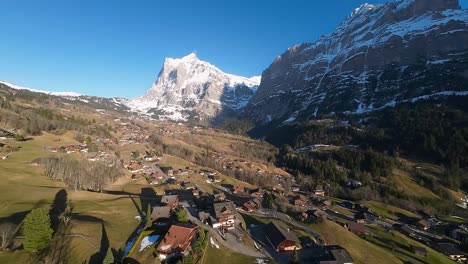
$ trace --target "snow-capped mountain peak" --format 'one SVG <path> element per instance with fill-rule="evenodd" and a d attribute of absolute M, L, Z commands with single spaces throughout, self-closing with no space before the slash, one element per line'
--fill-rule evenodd
<path fill-rule="evenodd" d="M 468 62 L 468 11 L 460 8 L 458 0 L 398 0 L 378 5 L 364 4 L 352 11 L 348 17 L 332 32 L 313 43 L 305 43 L 293 46 L 280 56 L 263 72 L 262 83 L 243 112 L 252 119 L 263 122 L 297 120 L 323 115 L 342 113 L 361 113 L 365 110 L 380 109 L 396 102 L 409 101 L 429 95 L 444 96 L 446 91 L 451 95 L 455 92 L 468 90 L 468 78 L 466 74 Z"/>
<path fill-rule="evenodd" d="M 137 111 L 146 113 L 150 115 L 159 117 L 160 119 L 183 120 L 193 119 L 202 120 L 211 120 L 213 118 L 232 114 L 239 109 L 245 106 L 255 92 L 260 82 L 260 76 L 249 78 L 226 73 L 215 66 L 205 61 L 200 60 L 194 52 L 182 58 L 166 58 L 156 81 L 144 96 L 131 100 L 127 105 Z"/>

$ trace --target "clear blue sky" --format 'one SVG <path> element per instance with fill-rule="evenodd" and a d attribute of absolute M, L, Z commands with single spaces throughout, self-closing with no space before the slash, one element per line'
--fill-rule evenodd
<path fill-rule="evenodd" d="M 356 0 L 329 0 L 325 1 L 305 0 L 255 0 L 236 0 L 232 1 L 210 0 L 165 0 L 132 1 L 114 0 L 107 1 L 91 0 L 0 0 L 0 79 L 33 88 L 54 91 L 73 91 L 85 94 L 111 97 L 116 96 L 131 98 L 142 95 L 157 77 L 165 57 L 181 57 L 195 50 L 201 59 L 208 61 L 229 73 L 247 76 L 259 75 L 273 60 L 290 46 L 297 43 L 310 42 L 331 31 L 355 8 L 366 1 Z M 372 4 L 388 2 L 384 0 L 367 0 Z M 459 0 L 463 8 L 468 7 L 468 0 Z"/>

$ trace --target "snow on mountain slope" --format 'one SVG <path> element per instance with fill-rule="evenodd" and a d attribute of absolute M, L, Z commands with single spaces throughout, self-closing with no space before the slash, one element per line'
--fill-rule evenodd
<path fill-rule="evenodd" d="M 28 90 L 34 92 L 42 93 L 50 95 L 60 96 L 77 97 L 82 95 L 74 92 L 52 92 L 40 90 L 35 89 L 21 86 L 19 86 L 15 84 L 3 81 L 0 81 L 0 84 L 3 84 L 13 89 L 20 90 Z"/>
<path fill-rule="evenodd" d="M 196 120 L 211 121 L 212 119 L 221 118 L 232 114 L 246 105 L 256 90 L 259 84 L 260 77 L 247 78 L 225 73 L 216 67 L 207 62 L 199 60 L 196 55 L 193 53 L 179 59 L 166 58 L 162 69 L 160 72 L 156 81 L 145 95 L 129 101 L 126 106 L 139 112 L 162 119 L 166 119 L 178 121 Z"/>
<path fill-rule="evenodd" d="M 315 42 L 293 46 L 280 56 L 263 72 L 261 84 L 258 90 L 244 110 L 245 114 L 257 121 L 267 122 L 277 119 L 285 121 L 311 117 L 323 114 L 345 113 L 356 113 L 366 109 L 377 109 L 390 103 L 447 91 L 459 91 L 468 90 L 468 11 L 460 8 L 457 0 L 398 0 L 394 2 L 378 5 L 365 4 L 355 9 L 334 31 Z"/>

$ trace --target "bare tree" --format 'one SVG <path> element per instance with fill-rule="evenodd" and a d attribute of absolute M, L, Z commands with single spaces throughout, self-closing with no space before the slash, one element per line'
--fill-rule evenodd
<path fill-rule="evenodd" d="M 1 223 L 0 226 L 1 249 L 3 251 L 5 251 L 12 242 L 14 237 L 16 233 L 16 225 L 12 223 Z"/>

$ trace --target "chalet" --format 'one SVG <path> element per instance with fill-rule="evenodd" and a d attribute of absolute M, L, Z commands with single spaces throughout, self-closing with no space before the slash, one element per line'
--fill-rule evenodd
<path fill-rule="evenodd" d="M 417 246 L 411 245 L 410 250 L 412 253 L 420 256 L 426 257 L 428 253 L 427 249 L 426 248 Z"/>
<path fill-rule="evenodd" d="M 468 244 L 468 229 L 466 226 L 462 225 L 460 225 L 460 226 L 454 229 L 450 230 L 449 235 L 451 237 L 465 244 Z"/>
<path fill-rule="evenodd" d="M 300 187 L 298 186 L 292 186 L 291 188 L 292 192 L 299 192 L 300 191 Z"/>
<path fill-rule="evenodd" d="M 132 172 L 137 172 L 142 170 L 142 166 L 139 164 L 135 162 L 130 163 L 128 166 L 127 164 L 127 169 Z"/>
<path fill-rule="evenodd" d="M 362 187 L 362 183 L 358 181 L 354 180 L 350 180 L 345 183 L 345 187 L 352 189 L 356 189 Z"/>
<path fill-rule="evenodd" d="M 297 206 L 301 206 L 301 207 L 305 206 L 308 202 L 307 198 L 306 197 L 302 195 L 300 195 L 292 197 L 291 202 L 293 205 Z"/>
<path fill-rule="evenodd" d="M 242 209 L 248 212 L 250 212 L 258 210 L 260 207 L 261 209 L 261 201 L 257 199 L 254 199 L 246 202 L 242 205 Z"/>
<path fill-rule="evenodd" d="M 427 230 L 431 228 L 432 226 L 431 222 L 427 220 L 423 219 L 423 220 L 418 221 L 417 226 L 423 230 Z"/>
<path fill-rule="evenodd" d="M 225 194 L 222 192 L 214 194 L 214 200 L 217 201 L 224 201 L 226 198 Z"/>
<path fill-rule="evenodd" d="M 323 196 L 321 197 L 325 196 L 325 191 L 322 189 L 317 189 L 314 191 L 314 195 L 317 196 Z"/>
<path fill-rule="evenodd" d="M 287 228 L 283 227 L 282 225 L 277 222 L 271 222 L 264 226 L 263 230 L 268 241 L 274 250 L 279 251 L 292 251 L 297 249 L 298 239 L 296 235 Z"/>
<path fill-rule="evenodd" d="M 328 207 L 332 206 L 332 204 L 333 204 L 331 200 L 324 200 L 322 203 L 323 206 Z"/>
<path fill-rule="evenodd" d="M 227 202 L 216 203 L 215 202 L 213 206 L 214 208 L 214 214 L 216 221 L 211 224 L 215 228 L 230 229 L 234 228 L 235 216 L 236 212 L 236 208 L 233 202 L 231 201 L 225 201 Z"/>
<path fill-rule="evenodd" d="M 196 233 L 196 225 L 190 224 L 177 224 L 171 226 L 166 234 L 162 240 L 159 244 L 156 249 L 159 254 L 160 260 L 168 259 L 175 256 L 184 255 L 188 254 L 190 244 L 191 244 L 195 237 Z"/>
<path fill-rule="evenodd" d="M 246 192 L 245 191 L 244 187 L 240 185 L 236 185 L 235 187 L 234 185 L 233 192 L 233 193 L 237 194 L 242 193 Z"/>
<path fill-rule="evenodd" d="M 340 246 L 336 245 L 331 245 L 329 246 L 325 246 L 324 250 L 325 250 L 324 254 L 321 257 L 319 263 L 322 264 L 353 264 L 354 262 L 353 258 L 352 258 L 347 250 Z"/>
<path fill-rule="evenodd" d="M 300 213 L 300 217 L 305 221 L 311 222 L 314 221 L 321 219 L 327 219 L 328 215 L 327 213 L 319 209 L 314 209 L 316 210 L 308 210 Z"/>
<path fill-rule="evenodd" d="M 264 192 L 261 188 L 258 188 L 254 189 L 248 191 L 250 192 L 248 192 L 250 196 L 258 198 L 262 198 L 264 193 Z"/>
<path fill-rule="evenodd" d="M 167 206 L 157 206 L 155 207 L 154 207 L 151 214 L 151 218 L 153 222 L 158 221 L 168 221 L 171 215 L 171 208 Z"/>
<path fill-rule="evenodd" d="M 221 177 L 218 175 L 211 175 L 207 177 L 213 182 L 217 182 L 215 183 L 221 182 Z"/>
<path fill-rule="evenodd" d="M 375 221 L 375 217 L 369 213 L 368 213 L 361 211 L 354 215 L 354 220 L 358 223 L 364 224 L 369 223 L 371 223 Z"/>
<path fill-rule="evenodd" d="M 161 203 L 163 206 L 167 206 L 171 208 L 171 209 L 175 209 L 179 204 L 179 199 L 178 195 L 163 195 L 161 199 Z"/>
<path fill-rule="evenodd" d="M 355 234 L 359 236 L 364 235 L 366 231 L 365 230 L 365 225 L 361 223 L 359 223 L 352 221 L 348 221 L 344 226 L 348 231 Z"/>
<path fill-rule="evenodd" d="M 432 247 L 442 253 L 451 259 L 458 262 L 463 262 L 467 260 L 466 254 L 461 251 L 455 244 L 449 243 L 437 243 Z"/>
<path fill-rule="evenodd" d="M 189 182 L 183 182 L 183 184 L 182 184 L 185 190 L 195 190 L 196 188 L 196 187 L 193 183 Z"/>

